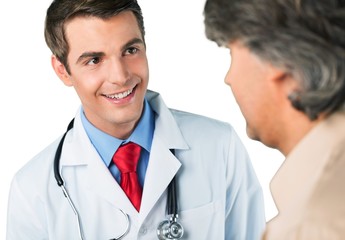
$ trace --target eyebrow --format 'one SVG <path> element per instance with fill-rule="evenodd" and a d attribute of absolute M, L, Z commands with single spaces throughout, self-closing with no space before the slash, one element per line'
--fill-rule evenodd
<path fill-rule="evenodd" d="M 90 58 L 101 57 L 105 56 L 105 53 L 103 52 L 85 52 L 81 55 L 80 55 L 76 62 L 76 64 L 80 63 L 82 61 L 87 58 Z M 124 45 L 121 50 L 123 51 L 131 46 L 135 44 L 141 44 L 145 46 L 145 45 L 142 39 L 138 38 L 135 38 L 131 40 Z"/>
<path fill-rule="evenodd" d="M 85 52 L 77 59 L 76 64 L 77 64 L 84 60 L 84 59 L 89 58 L 101 57 L 105 55 L 103 52 Z"/>
<path fill-rule="evenodd" d="M 145 45 L 142 39 L 138 38 L 135 38 L 131 40 L 125 44 L 122 48 L 123 51 L 131 46 L 135 44 L 141 44 L 145 46 Z"/>

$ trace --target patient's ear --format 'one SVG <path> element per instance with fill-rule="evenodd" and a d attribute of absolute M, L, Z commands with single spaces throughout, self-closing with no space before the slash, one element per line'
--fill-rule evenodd
<path fill-rule="evenodd" d="M 271 83 L 274 87 L 278 88 L 280 92 L 283 92 L 286 97 L 292 93 L 290 92 L 293 92 L 299 89 L 298 81 L 289 73 L 286 70 L 270 65 L 268 69 L 268 77 Z"/>
<path fill-rule="evenodd" d="M 51 58 L 51 63 L 54 70 L 57 75 L 63 83 L 67 86 L 73 86 L 73 85 L 70 79 L 70 75 L 67 70 L 65 66 L 61 63 L 55 55 L 52 55 Z"/>

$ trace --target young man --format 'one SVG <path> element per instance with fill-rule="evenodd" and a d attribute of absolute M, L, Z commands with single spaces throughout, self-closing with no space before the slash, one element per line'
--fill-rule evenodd
<path fill-rule="evenodd" d="M 168 213 L 173 214 L 178 206 L 177 216 L 171 216 L 166 226 L 171 225 L 170 239 L 200 239 L 256 239 L 260 236 L 265 222 L 262 192 L 245 149 L 235 132 L 227 123 L 180 111 L 168 109 L 158 93 L 147 90 L 149 76 L 143 21 L 140 8 L 135 0 L 89 0 L 55 0 L 47 11 L 45 34 L 46 41 L 53 54 L 51 61 L 54 70 L 65 85 L 74 87 L 81 101 L 81 107 L 65 135 L 42 151 L 16 174 L 12 183 L 9 201 L 7 239 L 111 239 L 123 236 L 127 239 L 158 239 L 157 228 L 167 217 L 166 207 L 170 208 Z M 167 186 L 175 181 L 175 191 Z M 159 233 L 159 239 L 164 239 L 162 229 Z M 184 235 L 179 228 L 180 224 L 184 229 Z"/>
<path fill-rule="evenodd" d="M 224 81 L 231 87 L 247 123 L 247 132 L 249 137 L 281 151 L 287 158 L 272 181 L 271 189 L 279 214 L 269 222 L 263 239 L 297 239 L 301 240 L 332 239 L 345 239 L 345 189 L 343 184 L 345 180 L 345 55 L 345 1 L 269 0 L 207 0 L 204 11 L 207 38 L 231 49 L 231 66 Z"/>

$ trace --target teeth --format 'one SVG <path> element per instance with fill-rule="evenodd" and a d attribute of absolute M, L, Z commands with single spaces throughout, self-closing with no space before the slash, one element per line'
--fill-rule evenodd
<path fill-rule="evenodd" d="M 124 92 L 112 95 L 106 95 L 106 97 L 114 99 L 121 99 L 126 97 L 130 94 L 132 93 L 133 89 L 129 89 L 131 90 L 128 90 Z"/>

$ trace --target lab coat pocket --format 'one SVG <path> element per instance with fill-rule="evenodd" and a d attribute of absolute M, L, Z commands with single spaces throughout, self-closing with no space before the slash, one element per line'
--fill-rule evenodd
<path fill-rule="evenodd" d="M 198 240 L 207 239 L 224 239 L 224 213 L 223 209 L 224 207 L 221 201 L 217 199 L 217 201 L 212 202 L 193 209 L 187 209 L 180 212 L 180 221 L 183 226 L 185 231 L 183 239 L 200 239 Z"/>

